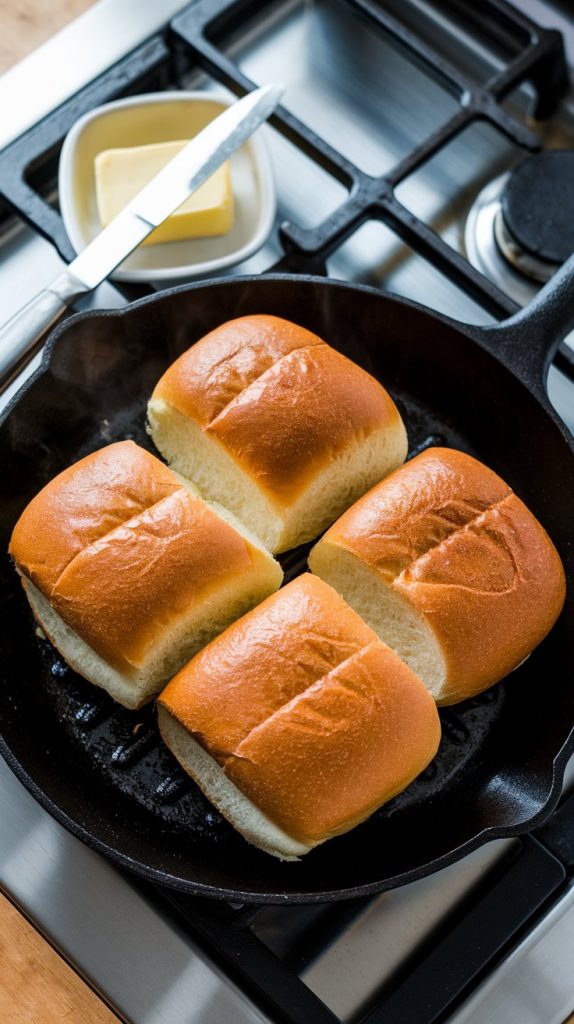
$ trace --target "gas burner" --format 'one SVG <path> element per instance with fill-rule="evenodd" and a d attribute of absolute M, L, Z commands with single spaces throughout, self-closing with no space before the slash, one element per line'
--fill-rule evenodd
<path fill-rule="evenodd" d="M 479 194 L 468 215 L 465 231 L 465 247 L 470 262 L 520 304 L 526 304 L 574 250 L 574 150 L 555 150 L 540 153 L 526 159 L 509 172 L 490 182 Z"/>
<path fill-rule="evenodd" d="M 526 275 L 541 283 L 545 283 L 574 250 L 574 150 L 553 150 L 539 153 L 524 160 L 510 173 L 501 195 L 501 208 L 495 222 L 496 239 L 505 257 Z"/>

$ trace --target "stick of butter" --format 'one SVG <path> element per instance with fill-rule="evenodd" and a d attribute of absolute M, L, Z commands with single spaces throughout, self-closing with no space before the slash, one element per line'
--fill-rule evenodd
<path fill-rule="evenodd" d="M 99 217 L 103 227 L 107 226 L 154 176 L 187 145 L 188 139 L 135 147 L 110 149 L 99 153 L 95 160 L 96 199 Z M 213 236 L 226 234 L 233 225 L 234 209 L 229 161 L 227 161 L 192 195 L 141 243 L 147 245 L 199 237 Z"/>

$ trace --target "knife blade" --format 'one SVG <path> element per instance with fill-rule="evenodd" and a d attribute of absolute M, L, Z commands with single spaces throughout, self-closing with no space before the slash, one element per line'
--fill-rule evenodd
<path fill-rule="evenodd" d="M 269 85 L 253 91 L 231 106 L 209 124 L 193 139 L 160 171 L 69 265 L 51 284 L 37 295 L 0 328 L 0 388 L 4 387 L 31 357 L 44 334 L 59 318 L 74 299 L 94 289 L 158 226 L 211 176 L 218 167 L 228 159 L 275 110 L 283 94 L 283 86 Z"/>

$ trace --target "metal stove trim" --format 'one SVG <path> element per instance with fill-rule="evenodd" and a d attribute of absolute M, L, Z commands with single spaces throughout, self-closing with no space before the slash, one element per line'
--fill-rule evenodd
<path fill-rule="evenodd" d="M 523 941 L 449 1020 L 449 1024 L 542 1024 L 562 1024 L 574 1008 L 574 990 L 572 984 L 572 950 L 574 946 L 574 883 Z"/>
<path fill-rule="evenodd" d="M 0 149 L 34 125 L 155 32 L 186 5 L 180 0 L 105 0 L 100 0 L 95 5 L 77 18 L 33 52 L 0 76 L 0 108 L 3 112 L 0 127 Z"/>

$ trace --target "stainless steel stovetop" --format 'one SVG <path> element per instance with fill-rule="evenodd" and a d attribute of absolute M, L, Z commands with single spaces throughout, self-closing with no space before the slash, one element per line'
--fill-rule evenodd
<path fill-rule="evenodd" d="M 259 1020 L 261 1014 L 200 956 L 187 932 L 137 883 L 77 841 L 47 815 L 0 762 L 0 882 L 11 897 L 115 1009 L 135 1024 L 208 1024 Z M 244 71 L 255 81 L 282 80 L 287 84 L 286 106 L 369 173 L 381 173 L 434 124 L 452 112 L 453 99 L 404 58 L 333 3 L 308 0 L 272 6 L 246 32 L 239 32 L 229 48 Z M 513 846 L 499 840 L 436 875 L 378 898 L 306 968 L 305 981 L 343 1020 L 350 1020 L 376 989 L 406 963 L 416 949 Z M 169 0 L 101 0 L 89 12 L 0 79 L 0 148 L 105 68 L 163 25 L 183 4 Z M 451 1019 L 454 1023 L 560 1024 L 574 1008 L 573 958 L 574 940 L 574 892 L 572 888 L 556 903 L 506 960 L 484 980 Z M 467 215 L 482 188 L 524 155 L 491 128 L 480 124 L 471 128 L 398 187 L 397 198 L 462 253 Z M 466 321 L 489 322 L 486 312 L 378 222 L 365 223 L 330 259 L 331 276 L 383 287 Z M 340 203 L 345 189 L 276 132 L 266 129 L 278 186 L 279 210 L 276 228 L 262 250 L 233 273 L 263 272 L 279 258 L 278 224 L 291 217 L 304 226 L 315 226 Z M 0 233 L 0 308 L 4 320 L 56 274 L 62 262 L 49 243 L 18 222 Z M 519 8 L 537 21 L 563 30 L 570 62 L 574 67 L 574 15 L 568 4 L 523 0 Z M 546 145 L 574 145 L 574 88 L 552 121 L 537 126 Z M 444 39 L 452 60 L 472 65 L 478 75 L 497 63 L 481 46 L 455 44 L 444 27 Z M 548 390 L 559 413 L 574 432 L 574 386 L 552 368 Z M 100 306 L 123 305 L 125 298 L 110 284 L 102 286 L 87 304 Z M 387 98 L 384 112 L 374 105 L 367 86 L 374 81 Z M 215 83 L 195 72 L 186 84 L 211 90 Z M 523 113 L 527 95 L 522 89 L 510 101 L 517 114 Z M 427 0 L 413 0 L 413 8 L 428 9 Z M 574 767 L 571 763 L 567 785 L 574 786 Z M 20 384 L 19 380 L 2 399 L 3 405 Z"/>

